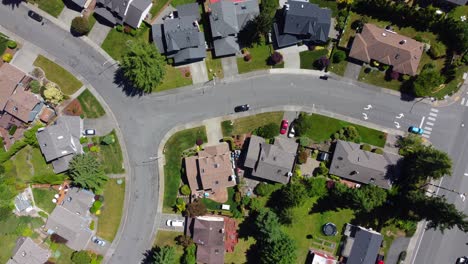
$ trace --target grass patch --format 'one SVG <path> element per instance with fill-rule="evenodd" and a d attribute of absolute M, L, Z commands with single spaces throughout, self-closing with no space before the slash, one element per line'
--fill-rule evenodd
<path fill-rule="evenodd" d="M 220 79 L 224 78 L 224 74 L 222 66 L 221 59 L 213 59 L 212 54 L 211 52 L 207 52 L 207 57 L 206 55 L 205 61 L 208 73 L 208 77 L 210 81 L 211 80 L 213 79 L 213 74 L 216 73 L 217 78 Z"/>
<path fill-rule="evenodd" d="M 101 213 L 98 217 L 98 224 L 97 235 L 109 241 L 113 241 L 114 237 L 118 230 L 121 220 L 124 201 L 125 195 L 125 181 L 126 180 L 122 179 L 123 183 L 119 185 L 117 182 L 118 179 L 109 179 L 104 188 L 104 201 Z"/>
<path fill-rule="evenodd" d="M 197 3 L 197 1 L 193 0 L 172 0 L 171 3 L 172 6 L 176 7 L 180 5 L 188 4 L 193 3 Z"/>
<path fill-rule="evenodd" d="M 52 61 L 41 55 L 39 55 L 34 62 L 34 66 L 39 67 L 44 71 L 47 79 L 59 85 L 62 91 L 66 95 L 71 95 L 76 92 L 80 88 L 84 85 L 69 72 L 62 67 Z"/>
<path fill-rule="evenodd" d="M 227 187 L 228 193 L 228 201 L 227 201 L 224 203 L 219 203 L 207 198 L 203 198 L 201 199 L 202 201 L 206 206 L 208 210 L 212 210 L 221 211 L 221 208 L 222 204 L 227 204 L 231 206 L 231 210 L 238 207 L 239 206 L 234 200 L 235 191 L 234 187 L 229 187 L 228 189 Z"/>
<path fill-rule="evenodd" d="M 225 254 L 225 258 L 224 262 L 227 263 L 237 263 L 235 264 L 247 263 L 246 253 L 252 245 L 256 243 L 256 242 L 255 238 L 248 236 L 250 237 L 244 238 L 240 238 L 238 239 L 238 243 L 235 247 L 234 251 L 232 252 L 226 252 Z"/>
<path fill-rule="evenodd" d="M 271 67 L 267 63 L 270 56 L 273 50 L 272 45 L 257 45 L 247 49 L 252 57 L 252 59 L 248 62 L 245 61 L 244 58 L 237 58 L 238 71 L 240 74 L 252 71 L 264 69 L 270 69 Z"/>
<path fill-rule="evenodd" d="M 62 11 L 65 6 L 63 1 L 59 0 L 28 0 L 28 2 L 32 3 L 37 4 L 40 9 L 55 17 L 58 17 Z"/>
<path fill-rule="evenodd" d="M 373 85 L 386 88 L 389 89 L 398 91 L 401 89 L 402 83 L 401 81 L 397 80 L 393 80 L 387 81 L 385 78 L 385 72 L 384 72 L 377 70 L 373 70 L 368 73 L 365 73 L 365 71 L 366 67 L 362 67 L 358 78 L 359 81 L 367 83 Z"/>
<path fill-rule="evenodd" d="M 328 68 L 328 70 L 338 75 L 343 76 L 344 76 L 348 62 L 346 59 L 338 63 L 333 63 L 332 61 L 330 65 Z"/>
<path fill-rule="evenodd" d="M 425 65 L 430 63 L 435 65 L 435 70 L 439 72 L 444 68 L 445 60 L 445 58 L 440 58 L 435 60 L 430 57 L 426 52 L 423 52 L 421 58 L 420 62 L 418 66 L 417 73 L 420 73 L 424 65 Z"/>
<path fill-rule="evenodd" d="M 468 71 L 468 66 L 464 65 L 466 66 L 462 66 L 457 70 L 455 79 L 446 84 L 444 88 L 440 90 L 433 94 L 431 95 L 434 97 L 438 99 L 443 99 L 445 95 L 450 95 L 458 91 L 460 87 L 464 80 L 463 79 L 463 74 Z"/>
<path fill-rule="evenodd" d="M 123 167 L 123 156 L 119 141 L 117 136 L 115 130 L 114 130 L 108 134 L 114 136 L 115 142 L 109 145 L 101 144 L 100 145 L 101 150 L 98 154 L 98 158 L 103 166 L 105 173 L 117 174 L 122 173 L 125 171 Z M 99 137 L 99 142 L 101 141 L 103 137 Z"/>
<path fill-rule="evenodd" d="M 175 68 L 170 65 L 166 65 L 166 73 L 164 79 L 161 84 L 160 84 L 155 88 L 152 90 L 155 92 L 159 92 L 167 90 L 176 88 L 190 85 L 193 83 L 191 77 L 185 77 L 179 69 Z"/>
<path fill-rule="evenodd" d="M 81 105 L 83 111 L 84 117 L 89 118 L 97 118 L 102 116 L 106 113 L 105 112 L 103 108 L 99 102 L 94 96 L 88 89 L 86 89 L 79 95 L 77 99 L 78 99 Z"/>
<path fill-rule="evenodd" d="M 50 214 L 52 212 L 56 205 L 52 202 L 52 199 L 54 199 L 54 195 L 58 193 L 55 190 L 43 189 L 34 188 L 32 189 L 34 197 L 34 200 L 37 206 L 42 209 L 46 212 Z"/>
<path fill-rule="evenodd" d="M 34 175 L 37 176 L 53 175 L 54 173 L 52 165 L 46 163 L 44 158 L 42 154 L 38 148 L 32 148 L 31 151 L 31 162 L 33 167 Z"/>
<path fill-rule="evenodd" d="M 161 10 L 170 0 L 153 0 L 153 5 L 150 10 L 150 15 L 151 13 L 152 17 L 156 16 Z"/>
<path fill-rule="evenodd" d="M 96 22 L 96 19 L 93 12 L 92 14 L 88 16 L 88 19 L 90 31 L 91 31 L 93 27 Z"/>
<path fill-rule="evenodd" d="M 382 234 L 384 242 L 384 247 L 380 249 L 380 253 L 386 256 L 389 249 L 390 249 L 391 245 L 396 238 L 405 236 L 405 232 L 401 230 L 396 227 L 394 224 L 383 227 L 380 233 Z"/>
<path fill-rule="evenodd" d="M 73 264 L 72 260 L 71 262 L 71 257 L 74 251 L 74 250 L 68 247 L 64 244 L 59 244 L 51 243 L 51 244 L 50 248 L 53 249 L 51 259 L 56 261 L 53 263 L 60 264 Z"/>
<path fill-rule="evenodd" d="M 194 147 L 197 139 L 202 138 L 203 142 L 207 142 L 206 129 L 204 126 L 194 128 L 181 131 L 174 134 L 166 143 L 164 150 L 166 163 L 164 167 L 164 175 L 165 179 L 164 184 L 164 193 L 163 212 L 171 212 L 176 199 L 177 194 L 181 179 L 181 155 L 184 150 Z"/>
<path fill-rule="evenodd" d="M 11 160 L 12 160 L 16 168 L 17 181 L 21 182 L 26 183 L 30 181 L 32 177 L 31 168 L 31 166 L 28 161 L 30 157 L 30 151 L 31 147 L 27 146 L 19 151 L 15 155 Z"/>
<path fill-rule="evenodd" d="M 149 27 L 146 23 L 142 23 L 140 27 L 137 31 L 137 35 L 134 37 L 129 34 L 122 32 L 118 32 L 115 27 L 111 30 L 104 41 L 101 46 L 112 58 L 118 61 L 120 60 L 128 49 L 127 41 L 131 41 L 142 40 L 147 43 L 149 43 L 150 25 Z"/>
<path fill-rule="evenodd" d="M 272 123 L 280 124 L 284 114 L 284 112 L 270 112 L 266 113 L 263 113 L 251 116 L 244 117 L 233 120 L 233 130 L 232 135 L 238 135 L 251 132 L 257 128 L 263 126 L 267 124 Z M 223 136 L 231 136 L 223 132 Z"/>
<path fill-rule="evenodd" d="M 312 128 L 308 131 L 306 131 L 304 135 L 317 142 L 322 142 L 326 140 L 330 139 L 332 134 L 347 126 L 354 126 L 358 131 L 361 138 L 362 143 L 366 143 L 375 146 L 380 147 L 384 147 L 386 140 L 386 134 L 380 131 L 355 124 L 350 123 L 345 121 L 321 115 L 315 114 L 307 115 L 307 118 L 311 119 L 312 124 Z"/>
<path fill-rule="evenodd" d="M 315 69 L 314 65 L 313 65 L 316 60 L 324 56 L 328 56 L 328 50 L 326 49 L 315 49 L 317 50 L 309 51 L 303 51 L 299 53 L 300 57 L 300 68 L 303 69 Z"/>
<path fill-rule="evenodd" d="M 181 246 L 176 244 L 175 238 L 180 235 L 183 235 L 183 232 L 178 232 L 168 231 L 158 230 L 156 238 L 154 245 L 155 246 L 163 247 L 164 246 L 170 246 L 175 248 L 175 259 L 174 263 L 182 263 L 181 258 L 184 252 L 184 248 Z"/>
<path fill-rule="evenodd" d="M 310 3 L 316 4 L 323 8 L 328 8 L 332 11 L 332 15 L 333 17 L 337 16 L 338 11 L 338 7 L 336 1 L 322 0 L 309 0 Z"/>

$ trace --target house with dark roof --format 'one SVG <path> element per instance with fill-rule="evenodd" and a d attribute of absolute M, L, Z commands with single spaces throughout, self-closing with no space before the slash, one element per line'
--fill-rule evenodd
<path fill-rule="evenodd" d="M 359 264 L 376 263 L 378 253 L 382 244 L 383 238 L 381 234 L 371 229 L 367 229 L 363 227 L 346 224 L 344 234 L 346 237 L 345 243 L 342 249 L 341 255 L 347 259 L 346 262 L 348 264 Z"/>
<path fill-rule="evenodd" d="M 15 247 L 13 251 L 13 256 L 8 260 L 6 264 L 42 264 L 46 263 L 51 256 L 51 254 L 49 250 L 43 248 L 34 242 L 31 238 L 27 237 L 20 237 L 16 242 Z"/>
<path fill-rule="evenodd" d="M 300 42 L 309 43 L 323 44 L 328 41 L 332 23 L 331 20 L 331 10 L 326 8 L 321 8 L 316 4 L 309 3 L 309 1 L 295 0 L 291 0 L 287 2 L 283 8 L 279 21 L 274 23 L 273 26 L 274 37 L 276 46 L 280 48 L 294 45 Z"/>
<path fill-rule="evenodd" d="M 89 210 L 94 201 L 94 194 L 91 192 L 86 190 L 73 187 L 67 191 L 64 198 L 61 203 L 57 205 L 47 220 L 45 227 L 50 235 L 54 233 L 67 240 L 66 245 L 72 249 L 79 251 L 85 249 L 93 234 L 93 232 L 89 227 L 92 220 Z"/>
<path fill-rule="evenodd" d="M 329 172 L 332 174 L 351 181 L 364 184 L 375 184 L 375 185 L 385 189 L 390 189 L 394 180 L 400 175 L 401 167 L 401 156 L 386 152 L 379 154 L 362 150 L 361 145 L 351 142 L 339 140 L 336 143 Z"/>
<path fill-rule="evenodd" d="M 189 4 L 178 6 L 174 16 L 171 18 L 166 18 L 162 24 L 152 24 L 152 34 L 153 42 L 161 53 L 165 55 L 169 58 L 173 58 L 175 64 L 179 64 L 192 62 L 202 60 L 206 57 L 206 47 L 204 33 L 200 31 L 200 27 L 198 23 L 200 19 L 199 8 L 197 2 Z"/>
<path fill-rule="evenodd" d="M 225 246 L 225 232 L 224 219 L 223 217 L 205 216 L 200 216 L 193 219 L 191 229 L 193 242 L 197 244 L 197 250 L 196 257 L 197 263 L 214 264 L 224 264 Z"/>
<path fill-rule="evenodd" d="M 224 142 L 220 144 L 206 147 L 195 156 L 185 158 L 186 175 L 192 194 L 202 191 L 202 192 L 209 191 L 217 192 L 217 190 L 224 189 L 235 186 L 236 182 L 231 160 L 231 153 L 228 144 Z"/>
<path fill-rule="evenodd" d="M 88 8 L 93 1 L 91 0 L 70 0 L 71 4 L 72 2 L 74 6 L 74 9 L 80 10 Z"/>
<path fill-rule="evenodd" d="M 243 30 L 245 26 L 259 14 L 259 10 L 258 1 L 254 0 L 236 1 L 232 0 L 221 0 L 217 1 L 210 1 L 209 16 L 211 31 L 213 39 L 213 45 L 215 53 L 217 57 L 235 54 L 240 51 L 240 48 L 237 36 L 239 32 Z"/>
<path fill-rule="evenodd" d="M 54 124 L 48 127 L 38 130 L 36 134 L 40 149 L 46 161 L 52 163 L 55 173 L 60 173 L 67 170 L 70 162 L 75 154 L 80 154 L 84 153 L 79 140 L 83 130 L 83 120 L 78 116 L 60 116 Z"/>
<path fill-rule="evenodd" d="M 467 4 L 468 2 L 468 0 L 439 0 L 440 3 L 447 5 L 451 7 L 463 6 Z"/>
<path fill-rule="evenodd" d="M 296 157 L 298 145 L 294 140 L 281 137 L 276 137 L 273 144 L 266 143 L 264 138 L 252 135 L 249 142 L 246 158 L 243 166 L 251 169 L 251 176 L 274 182 L 282 183 L 284 184 L 288 183 L 291 176 Z"/>
<path fill-rule="evenodd" d="M 349 55 L 350 57 L 363 62 L 369 63 L 373 60 L 393 67 L 393 71 L 413 76 L 417 74 L 418 67 L 424 50 L 424 44 L 408 37 L 398 34 L 392 30 L 381 28 L 372 24 L 365 24 L 361 32 L 355 35 Z"/>
<path fill-rule="evenodd" d="M 117 24 L 123 25 L 124 24 L 128 25 L 134 28 L 139 28 L 142 22 L 148 14 L 152 6 L 152 0 L 97 0 L 96 9 L 95 7 L 94 13 L 104 22 L 108 24 L 113 26 Z"/>

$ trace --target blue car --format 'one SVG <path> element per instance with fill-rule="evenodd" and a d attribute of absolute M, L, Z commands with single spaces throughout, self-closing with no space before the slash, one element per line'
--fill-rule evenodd
<path fill-rule="evenodd" d="M 410 128 L 409 126 L 408 132 L 416 134 L 421 135 L 424 133 L 424 130 L 421 128 L 413 126 L 411 126 Z"/>

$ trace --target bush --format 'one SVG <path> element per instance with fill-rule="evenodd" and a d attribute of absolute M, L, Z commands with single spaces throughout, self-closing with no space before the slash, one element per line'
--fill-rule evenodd
<path fill-rule="evenodd" d="M 256 134 L 261 137 L 268 139 L 272 139 L 273 138 L 279 134 L 279 125 L 275 123 L 270 123 L 258 128 Z"/>
<path fill-rule="evenodd" d="M 367 151 L 371 151 L 372 149 L 372 147 L 371 146 L 367 144 L 363 144 L 361 147 L 362 150 Z"/>
<path fill-rule="evenodd" d="M 78 264 L 87 264 L 91 263 L 91 258 L 87 252 L 85 251 L 75 251 L 72 255 L 71 259 L 73 263 Z"/>
<path fill-rule="evenodd" d="M 317 176 L 327 176 L 329 172 L 329 170 L 326 166 L 325 163 L 321 162 L 319 166 L 320 167 L 317 167 L 314 171 L 314 175 Z"/>
<path fill-rule="evenodd" d="M 186 208 L 186 204 L 184 200 L 181 198 L 176 198 L 175 211 L 178 212 L 184 212 Z"/>
<path fill-rule="evenodd" d="M 88 138 L 86 137 L 81 137 L 80 140 L 80 144 L 83 144 L 88 143 Z"/>
<path fill-rule="evenodd" d="M 299 164 L 303 164 L 307 162 L 307 158 L 309 157 L 309 154 L 307 150 L 303 149 L 299 152 L 297 163 L 298 162 Z"/>
<path fill-rule="evenodd" d="M 248 62 L 251 61 L 252 57 L 253 56 L 249 53 L 250 54 L 246 54 L 244 57 L 244 61 Z"/>
<path fill-rule="evenodd" d="M 283 62 L 283 57 L 281 53 L 276 51 L 271 55 L 271 60 L 274 65 L 278 64 L 282 62 Z"/>
<path fill-rule="evenodd" d="M 29 83 L 29 87 L 32 93 L 39 94 L 41 89 L 41 85 L 38 80 L 33 80 Z"/>
<path fill-rule="evenodd" d="M 137 30 L 135 29 L 131 29 L 129 33 L 130 35 L 134 37 L 135 36 L 137 35 Z"/>
<path fill-rule="evenodd" d="M 106 145 L 110 145 L 114 143 L 115 143 L 115 138 L 113 134 L 109 134 L 107 135 L 102 138 L 101 143 L 102 143 Z"/>
<path fill-rule="evenodd" d="M 100 147 L 96 145 L 94 145 L 90 147 L 90 151 L 92 152 L 99 153 L 100 151 Z"/>
<path fill-rule="evenodd" d="M 191 190 L 189 186 L 186 184 L 180 187 L 180 193 L 183 195 L 189 195 L 191 194 Z"/>
<path fill-rule="evenodd" d="M 380 148 L 376 148 L 371 151 L 377 154 L 383 155 L 384 153 L 384 151 Z"/>
<path fill-rule="evenodd" d="M 241 203 L 243 206 L 248 206 L 250 204 L 251 198 L 248 196 L 244 196 L 243 198 L 242 196 Z"/>
<path fill-rule="evenodd" d="M 13 56 L 9 53 L 5 53 L 2 57 L 2 60 L 7 63 L 8 63 L 12 60 Z"/>
<path fill-rule="evenodd" d="M 10 39 L 7 43 L 7 47 L 11 49 L 15 49 L 17 47 L 17 43 L 15 41 L 11 40 Z"/>
<path fill-rule="evenodd" d="M 95 222 L 96 221 L 92 220 L 89 227 L 90 230 L 94 230 L 95 228 Z"/>
<path fill-rule="evenodd" d="M 92 214 L 96 214 L 96 213 L 102 206 L 102 202 L 98 200 L 94 202 L 90 209 L 90 211 Z"/>
<path fill-rule="evenodd" d="M 444 56 L 445 56 L 445 52 L 444 48 L 442 44 L 438 42 L 433 42 L 435 43 L 432 43 L 430 48 L 428 52 L 430 56 L 434 59 L 440 58 Z"/>
<path fill-rule="evenodd" d="M 334 52 L 333 57 L 333 63 L 338 63 L 342 61 L 346 58 L 346 54 L 345 52 L 341 50 L 338 50 Z"/>
<path fill-rule="evenodd" d="M 203 139 L 199 138 L 196 139 L 196 144 L 197 146 L 201 146 L 203 143 Z"/>
<path fill-rule="evenodd" d="M 242 199 L 242 194 L 238 191 L 236 191 L 234 195 L 234 200 L 236 203 L 240 203 Z"/>
<path fill-rule="evenodd" d="M 326 182 L 327 182 L 326 178 L 322 177 L 318 177 L 314 178 L 310 178 L 305 181 L 306 189 L 307 192 L 309 197 L 321 197 L 327 194 L 328 190 L 327 189 Z"/>
<path fill-rule="evenodd" d="M 9 130 L 9 135 L 14 135 L 17 129 L 17 126 L 16 125 L 12 125 Z"/>
<path fill-rule="evenodd" d="M 180 236 L 177 236 L 175 240 L 176 240 L 177 244 L 183 246 L 184 248 L 189 246 L 193 244 L 193 240 L 189 237 L 191 236 L 182 235 L 178 235 Z"/>
<path fill-rule="evenodd" d="M 79 16 L 73 19 L 71 25 L 71 30 L 80 35 L 84 35 L 88 33 L 90 30 L 88 18 Z"/>
<path fill-rule="evenodd" d="M 187 205 L 186 210 L 187 208 L 187 213 L 189 217 L 201 216 L 206 214 L 207 213 L 207 209 L 205 204 L 199 200 L 196 200 L 191 203 Z"/>
<path fill-rule="evenodd" d="M 192 75 L 191 74 L 188 70 L 187 73 L 186 71 L 184 75 L 187 79 L 188 78 Z"/>
<path fill-rule="evenodd" d="M 123 32 L 123 26 L 119 24 L 120 25 L 118 25 L 114 28 L 119 32 Z"/>
<path fill-rule="evenodd" d="M 303 147 L 309 146 L 311 141 L 308 137 L 303 136 L 299 138 L 299 145 Z"/>
<path fill-rule="evenodd" d="M 221 123 L 221 126 L 224 131 L 227 135 L 231 135 L 231 134 L 233 130 L 233 125 L 231 120 L 226 120 Z"/>
<path fill-rule="evenodd" d="M 255 187 L 254 191 L 257 195 L 262 196 L 268 196 L 275 191 L 281 187 L 281 185 L 277 184 L 260 183 Z"/>
<path fill-rule="evenodd" d="M 321 57 L 314 62 L 314 65 L 317 69 L 322 70 L 328 66 L 330 62 L 328 58 L 324 56 Z"/>
<path fill-rule="evenodd" d="M 262 204 L 260 200 L 256 198 L 252 198 L 250 201 L 249 208 L 254 211 L 257 211 L 261 209 L 262 208 Z"/>

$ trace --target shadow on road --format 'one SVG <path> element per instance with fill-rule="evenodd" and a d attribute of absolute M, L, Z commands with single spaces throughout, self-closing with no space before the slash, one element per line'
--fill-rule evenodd
<path fill-rule="evenodd" d="M 120 68 L 115 72 L 114 79 L 114 83 L 120 88 L 121 88 L 124 93 L 128 96 L 134 97 L 135 96 L 141 96 L 145 93 L 141 90 L 136 88 L 125 78 L 123 70 Z"/>
<path fill-rule="evenodd" d="M 13 10 L 15 7 L 19 7 L 20 3 L 21 5 L 22 0 L 2 0 L 2 4 L 8 6 L 9 4 L 12 8 Z"/>
<path fill-rule="evenodd" d="M 155 263 L 155 259 L 154 255 L 159 249 L 158 247 L 154 247 L 146 251 L 143 255 L 144 257 L 142 261 L 141 260 L 141 264 L 151 264 Z"/>

